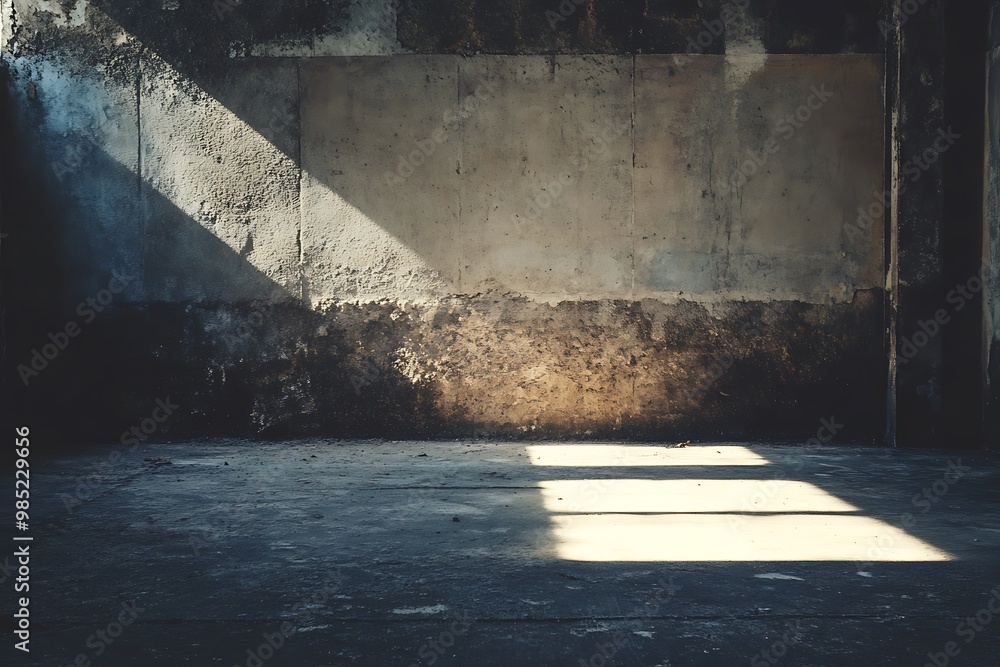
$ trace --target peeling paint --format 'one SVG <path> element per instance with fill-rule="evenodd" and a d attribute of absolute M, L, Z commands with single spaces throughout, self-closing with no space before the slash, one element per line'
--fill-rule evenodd
<path fill-rule="evenodd" d="M 88 0 L 76 0 L 71 9 L 66 9 L 61 2 L 54 0 L 34 0 L 38 11 L 50 13 L 56 17 L 52 20 L 54 25 L 61 28 L 71 27 L 76 28 L 82 27 L 85 23 Z"/>
<path fill-rule="evenodd" d="M 756 73 L 764 68 L 768 57 L 761 39 L 759 23 L 751 16 L 747 6 L 741 6 L 735 3 L 727 6 L 732 10 L 727 14 L 726 29 L 725 56 L 726 70 L 725 74 L 726 84 L 730 91 L 734 92 L 744 87 Z"/>
<path fill-rule="evenodd" d="M 316 35 L 307 41 L 300 38 L 278 40 L 254 44 L 247 55 L 268 57 L 385 56 L 409 52 L 399 44 L 396 34 L 396 3 L 392 0 L 351 0 L 347 12 L 347 20 Z M 235 47 L 230 53 L 238 53 Z"/>

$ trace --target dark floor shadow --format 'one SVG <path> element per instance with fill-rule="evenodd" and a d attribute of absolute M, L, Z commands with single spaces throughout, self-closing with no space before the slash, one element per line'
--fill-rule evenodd
<path fill-rule="evenodd" d="M 39 172 L 29 179 L 26 202 L 51 202 L 27 215 L 25 209 L 11 207 L 11 239 L 17 238 L 22 260 L 5 267 L 23 290 L 8 290 L 9 313 L 21 315 L 7 331 L 7 374 L 14 412 L 48 443 L 43 452 L 54 453 L 89 442 L 117 443 L 134 439 L 128 432 L 156 414 L 163 400 L 180 407 L 142 439 L 161 440 L 177 434 L 277 437 L 316 432 L 330 435 L 381 436 L 441 429 L 430 387 L 416 386 L 390 363 L 367 358 L 345 327 L 349 321 L 377 336 L 384 324 L 366 312 L 321 314 L 302 306 L 298 297 L 253 267 L 244 252 L 234 250 L 122 165 L 98 150 L 88 158 L 87 170 L 105 184 L 132 188 L 131 206 L 138 216 L 110 229 L 87 226 L 109 224 L 83 200 L 72 200 L 71 192 Z M 38 270 L 40 257 L 57 268 L 51 273 Z M 36 274 L 49 283 L 22 283 Z M 68 209 L 78 216 L 71 225 L 64 217 Z M 134 240 L 134 245 L 115 243 L 114 238 Z M 75 327 L 73 337 L 63 335 L 69 325 Z M 387 334 L 385 345 L 400 344 Z M 108 290 L 125 284 L 121 293 Z"/>
<path fill-rule="evenodd" d="M 58 497 L 74 480 L 85 457 L 54 462 L 39 477 L 38 529 L 48 544 L 36 594 L 47 603 L 36 619 L 45 665 L 72 657 L 105 611 L 117 612 L 123 596 L 148 609 L 145 617 L 106 652 L 107 665 L 167 656 L 175 662 L 209 656 L 238 663 L 285 619 L 295 621 L 294 605 L 336 577 L 336 588 L 325 601 L 310 606 L 302 627 L 275 656 L 273 664 L 343 664 L 410 664 L 421 647 L 448 627 L 452 614 L 470 613 L 476 627 L 452 645 L 444 664 L 506 666 L 513 655 L 525 664 L 585 664 L 621 631 L 620 648 L 639 664 L 733 665 L 746 663 L 779 640 L 792 622 L 797 631 L 784 664 L 914 664 L 956 639 L 956 625 L 985 606 L 995 587 L 996 536 L 963 552 L 962 510 L 995 502 L 995 463 L 976 453 L 980 476 L 965 479 L 980 504 L 956 497 L 927 515 L 923 539 L 960 557 L 952 562 L 878 562 L 861 577 L 853 561 L 775 559 L 724 563 L 725 547 L 701 560 L 591 561 L 560 558 L 552 517 L 565 514 L 547 482 L 652 481 L 736 481 L 805 480 L 858 506 L 858 515 L 880 518 L 907 505 L 910 481 L 898 475 L 905 465 L 881 475 L 888 453 L 872 449 L 847 451 L 752 448 L 765 465 L 738 465 L 731 445 L 672 449 L 627 446 L 624 461 L 556 458 L 527 445 L 459 444 L 303 441 L 276 443 L 207 442 L 154 446 L 153 452 L 173 459 L 171 467 L 123 463 L 98 495 L 67 514 Z M 989 629 L 962 650 L 974 664 L 987 664 L 999 641 Z M 943 454 L 907 453 L 910 477 L 935 476 Z M 172 641 L 179 622 L 192 620 L 191 608 L 199 611 L 186 642 Z M 995 513 L 973 511 L 984 535 L 998 526 Z M 837 480 L 816 475 L 842 463 L 850 472 Z M 613 489 L 583 511 L 597 514 Z M 592 543 L 614 542 L 613 534 L 596 532 Z M 650 465 L 650 459 L 673 458 L 678 465 Z M 821 542 L 794 547 L 820 554 Z M 632 498 L 661 505 L 671 497 Z M 636 545 L 660 537 L 648 531 Z M 883 496 L 868 493 L 877 484 Z"/>

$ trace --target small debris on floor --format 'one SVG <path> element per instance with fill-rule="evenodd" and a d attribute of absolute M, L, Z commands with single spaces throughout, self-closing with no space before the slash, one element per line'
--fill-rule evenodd
<path fill-rule="evenodd" d="M 168 458 L 160 457 L 147 457 L 143 460 L 154 465 L 171 465 L 172 461 Z"/>

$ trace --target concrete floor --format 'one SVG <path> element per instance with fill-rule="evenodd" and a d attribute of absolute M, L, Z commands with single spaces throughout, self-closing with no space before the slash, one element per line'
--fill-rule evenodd
<path fill-rule="evenodd" d="M 259 443 L 214 440 L 145 446 L 111 461 L 109 448 L 32 464 L 31 655 L 5 648 L 15 665 L 290 665 L 295 667 L 417 665 L 631 665 L 673 667 L 688 665 L 925 665 L 977 665 L 1000 665 L 1000 623 L 987 608 L 1000 609 L 1000 459 L 996 455 L 838 447 L 815 448 L 722 444 L 688 446 L 298 441 Z"/>

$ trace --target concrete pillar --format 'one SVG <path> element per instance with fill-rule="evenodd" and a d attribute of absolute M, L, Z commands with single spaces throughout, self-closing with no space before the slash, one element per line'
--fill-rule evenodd
<path fill-rule="evenodd" d="M 991 268 L 984 290 L 983 333 L 985 343 L 983 359 L 985 394 L 984 440 L 989 448 L 1000 447 L 1000 276 L 992 267 L 1000 266 L 1000 0 L 992 0 L 990 9 L 988 53 L 986 59 L 986 95 L 984 152 L 985 156 L 985 184 L 984 201 L 985 213 L 983 258 L 985 265 Z"/>
<path fill-rule="evenodd" d="M 983 419 L 983 377 L 985 349 L 983 331 L 983 235 L 982 150 L 984 94 L 983 90 L 986 4 L 976 0 L 956 4 L 896 0 L 894 30 L 887 38 L 887 93 L 891 139 L 890 166 L 891 216 L 888 240 L 888 344 L 890 356 L 887 442 L 901 446 L 970 447 L 981 443 Z"/>
<path fill-rule="evenodd" d="M 887 416 L 887 443 L 902 446 L 928 446 L 937 443 L 942 435 L 942 377 L 943 337 L 925 334 L 920 326 L 937 303 L 943 287 L 942 224 L 944 215 L 943 162 L 923 161 L 923 153 L 933 145 L 943 127 L 943 104 L 945 73 L 945 31 L 943 10 L 938 3 L 927 3 L 911 14 L 904 11 L 903 2 L 896 0 L 896 23 L 887 52 L 887 89 L 891 142 L 889 178 L 892 203 L 887 256 L 889 378 Z"/>

